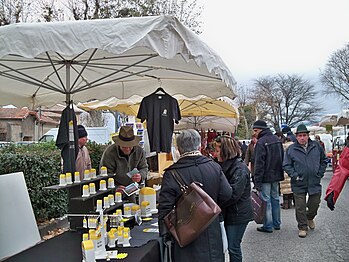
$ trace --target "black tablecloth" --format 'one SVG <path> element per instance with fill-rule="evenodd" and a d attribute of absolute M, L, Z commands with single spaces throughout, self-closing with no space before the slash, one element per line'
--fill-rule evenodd
<path fill-rule="evenodd" d="M 82 261 L 81 241 L 82 237 L 81 233 L 68 231 L 60 235 L 39 244 L 12 257 L 6 260 L 8 262 L 48 262 L 77 262 Z M 140 247 L 120 248 L 121 247 L 116 248 L 119 253 L 128 253 L 128 255 L 125 259 L 119 260 L 115 259 L 111 259 L 111 261 L 129 262 L 135 262 L 139 261 L 146 262 L 154 262 L 161 261 L 160 254 L 160 248 L 159 241 L 155 239 L 149 241 L 144 245 Z M 106 260 L 97 260 L 101 262 Z"/>
<path fill-rule="evenodd" d="M 43 261 L 56 262 L 75 262 L 82 261 L 82 252 L 81 247 L 82 235 L 82 231 L 69 231 L 39 244 L 18 254 L 7 259 L 6 261 L 31 262 L 39 262 Z M 154 215 L 152 219 L 148 221 L 144 221 L 140 226 L 135 225 L 131 232 L 131 237 L 130 241 L 131 247 L 126 248 L 120 247 L 112 248 L 118 250 L 119 253 L 128 253 L 128 256 L 124 259 L 111 259 L 111 261 L 130 262 L 135 262 L 139 261 L 146 262 L 154 262 L 161 261 L 159 238 L 159 234 L 156 232 L 143 232 L 144 229 L 154 229 L 159 228 L 153 224 L 158 222 L 157 215 Z M 84 229 L 85 233 L 87 233 L 88 229 Z M 100 262 L 104 260 L 96 260 Z"/>

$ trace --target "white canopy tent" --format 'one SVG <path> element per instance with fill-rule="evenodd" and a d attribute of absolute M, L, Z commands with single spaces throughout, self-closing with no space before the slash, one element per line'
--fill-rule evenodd
<path fill-rule="evenodd" d="M 204 129 L 215 129 L 221 131 L 234 132 L 239 122 L 238 106 L 235 100 L 230 99 L 226 97 L 221 97 L 216 99 L 212 99 L 203 95 L 192 98 L 188 98 L 182 95 L 173 95 L 178 101 L 182 117 L 178 125 L 175 125 L 175 129 L 179 130 L 191 128 Z M 135 116 L 137 115 L 142 98 L 139 96 L 134 96 L 128 99 L 118 99 L 114 97 L 101 101 L 97 100 L 78 104 L 79 107 L 85 110 L 113 110 L 121 112 L 127 115 L 131 115 Z"/>
<path fill-rule="evenodd" d="M 204 94 L 213 98 L 224 96 L 235 98 L 234 88 L 235 81 L 230 71 L 219 56 L 203 42 L 190 30 L 184 26 L 175 18 L 168 16 L 145 17 L 42 23 L 16 24 L 0 27 L 0 105 L 13 104 L 17 106 L 27 106 L 35 108 L 41 105 L 52 105 L 66 101 L 83 102 L 95 99 L 105 99 L 113 96 L 124 100 L 134 95 L 144 96 L 151 93 L 161 86 L 171 95 L 180 94 L 190 97 Z"/>
<path fill-rule="evenodd" d="M 337 120 L 338 116 L 337 114 L 326 114 L 328 115 L 324 115 L 320 120 L 319 125 L 322 127 L 326 127 L 327 125 L 331 125 L 333 126 L 337 124 L 338 118 Z"/>
<path fill-rule="evenodd" d="M 344 109 L 346 110 L 342 110 L 338 115 L 337 125 L 341 125 L 345 126 L 349 124 L 349 109 Z"/>

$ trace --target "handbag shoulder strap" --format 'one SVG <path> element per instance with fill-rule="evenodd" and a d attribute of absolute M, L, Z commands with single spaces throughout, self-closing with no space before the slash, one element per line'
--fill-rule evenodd
<path fill-rule="evenodd" d="M 188 187 L 178 172 L 174 169 L 170 170 L 169 170 L 176 181 L 179 184 L 181 191 L 185 192 L 183 191 L 185 191 L 189 188 Z"/>

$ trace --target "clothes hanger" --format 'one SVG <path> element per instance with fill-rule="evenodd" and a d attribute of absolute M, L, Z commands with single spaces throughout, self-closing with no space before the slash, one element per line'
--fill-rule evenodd
<path fill-rule="evenodd" d="M 159 87 L 159 89 L 158 87 L 154 93 L 157 94 L 164 94 L 162 95 L 166 94 L 166 93 L 162 87 Z"/>
<path fill-rule="evenodd" d="M 158 79 L 159 85 L 160 85 L 156 90 L 154 93 L 155 94 L 159 94 L 160 96 L 160 94 L 164 95 L 167 94 L 162 87 L 162 84 L 161 79 Z"/>

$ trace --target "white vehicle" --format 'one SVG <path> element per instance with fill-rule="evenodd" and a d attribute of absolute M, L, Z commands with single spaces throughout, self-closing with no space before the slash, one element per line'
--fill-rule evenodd
<path fill-rule="evenodd" d="M 105 144 L 110 142 L 110 135 L 107 127 L 85 127 L 86 130 L 88 135 L 88 139 L 95 142 L 99 144 Z M 39 142 L 43 142 L 56 141 L 58 132 L 58 128 L 52 128 L 42 136 L 39 140 Z"/>
<path fill-rule="evenodd" d="M 346 137 L 345 135 L 342 135 L 334 137 L 333 142 L 333 147 L 339 149 L 339 148 L 343 148 L 345 145 L 346 141 Z"/>

